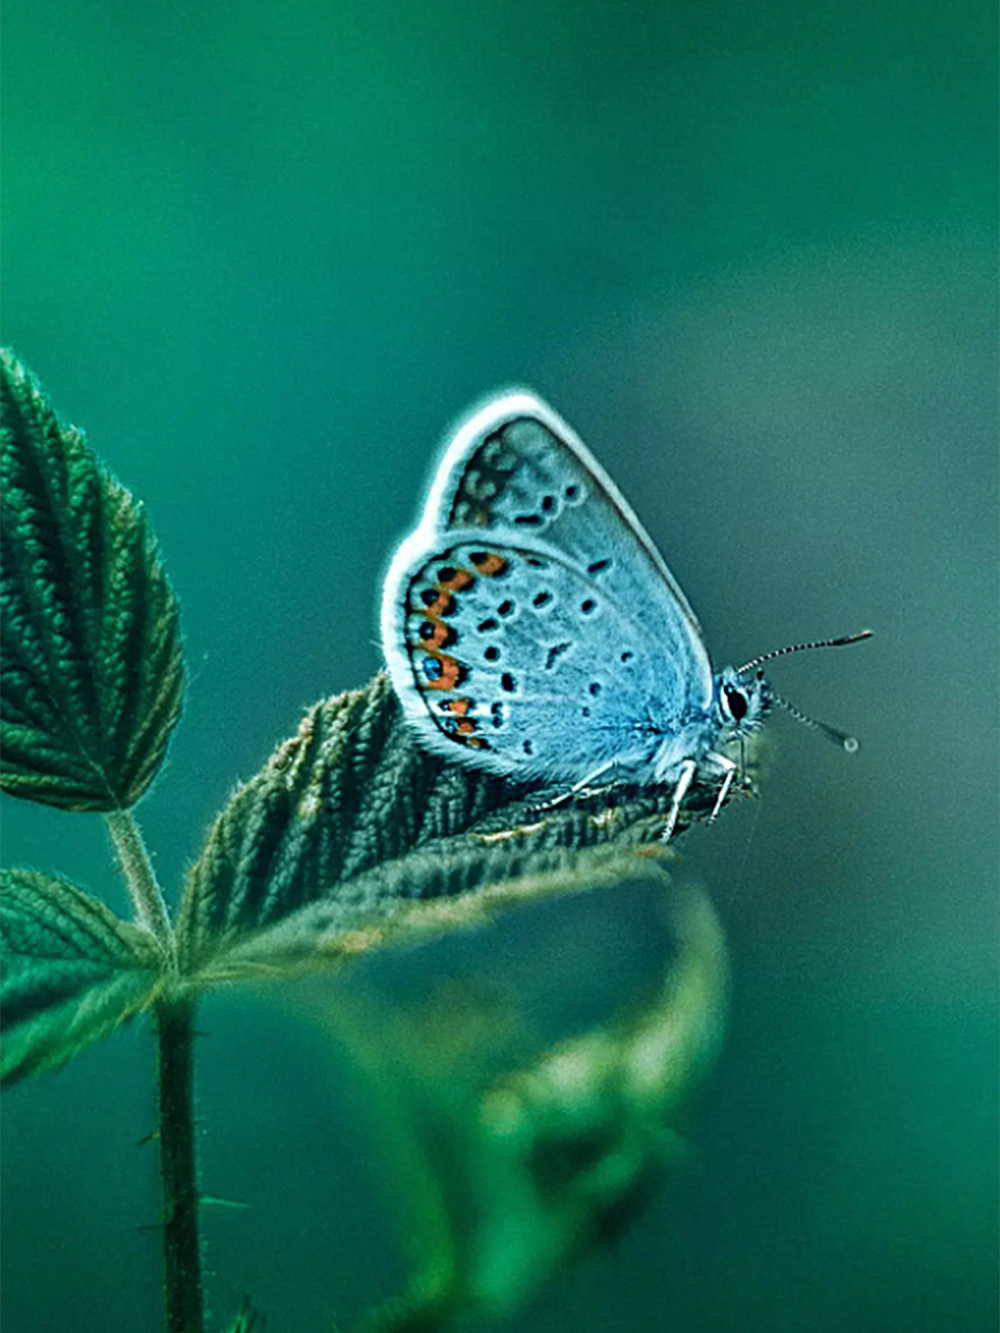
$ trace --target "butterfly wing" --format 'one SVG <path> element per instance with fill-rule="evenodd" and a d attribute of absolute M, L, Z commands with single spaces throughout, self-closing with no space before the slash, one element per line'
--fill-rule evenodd
<path fill-rule="evenodd" d="M 620 599 L 635 607 L 644 599 L 683 619 L 703 658 L 704 674 L 710 691 L 712 672 L 695 614 L 655 546 L 617 487 L 569 426 L 553 410 L 528 391 L 516 391 L 488 403 L 464 422 L 445 453 L 430 491 L 420 527 L 443 532 L 465 529 L 517 532 L 526 540 L 555 547 L 584 570 L 600 565 L 599 544 L 618 548 L 629 557 L 614 570 Z M 604 565 L 595 572 L 608 573 Z"/>
<path fill-rule="evenodd" d="M 518 392 L 490 404 L 468 420 L 449 447 L 433 484 L 421 525 L 397 552 L 386 581 L 382 619 L 383 642 L 396 691 L 427 748 L 474 766 L 526 778 L 580 781 L 606 761 L 640 768 L 666 737 L 677 736 L 688 719 L 709 707 L 713 689 L 711 668 L 694 614 L 652 543 L 609 478 L 567 426 L 536 397 Z"/>

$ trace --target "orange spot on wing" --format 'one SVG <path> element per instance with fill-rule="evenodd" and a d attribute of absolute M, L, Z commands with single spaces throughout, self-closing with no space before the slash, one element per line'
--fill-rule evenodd
<path fill-rule="evenodd" d="M 474 575 L 468 570 L 458 568 L 450 580 L 441 582 L 437 585 L 439 589 L 455 592 L 461 592 L 471 587 L 474 582 Z"/>
<path fill-rule="evenodd" d="M 424 646 L 445 647 L 453 636 L 450 628 L 439 620 L 431 619 L 428 615 L 427 619 L 433 626 L 433 633 L 428 637 L 421 640 Z"/>
<path fill-rule="evenodd" d="M 469 711 L 472 705 L 472 700 L 468 698 L 460 698 L 448 701 L 441 705 L 442 709 L 451 713 L 465 716 Z"/>
<path fill-rule="evenodd" d="M 462 673 L 462 669 L 459 663 L 453 658 L 443 653 L 433 653 L 442 666 L 442 674 L 437 680 L 426 679 L 424 683 L 427 688 L 437 690 L 451 690 L 459 683 Z"/>
<path fill-rule="evenodd" d="M 435 619 L 449 615 L 455 608 L 454 598 L 447 592 L 442 590 L 436 601 L 426 608 L 425 614 L 428 618 Z"/>
<path fill-rule="evenodd" d="M 507 567 L 507 561 L 501 556 L 495 553 L 487 553 L 484 559 L 475 562 L 479 573 L 488 577 L 493 577 L 503 573 Z"/>

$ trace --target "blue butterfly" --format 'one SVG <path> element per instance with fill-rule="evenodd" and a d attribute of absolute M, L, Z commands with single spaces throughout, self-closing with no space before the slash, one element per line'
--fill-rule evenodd
<path fill-rule="evenodd" d="M 662 838 L 669 839 L 695 773 L 720 782 L 712 819 L 722 806 L 738 767 L 725 748 L 760 727 L 773 701 L 788 707 L 770 688 L 758 664 L 785 651 L 854 642 L 870 633 L 782 650 L 714 674 L 695 613 L 653 543 L 614 484 L 567 424 L 529 391 L 514 391 L 487 403 L 461 425 L 440 463 L 418 529 L 401 544 L 386 576 L 381 619 L 383 646 L 394 688 L 422 747 L 472 768 L 525 781 L 569 786 L 561 800 L 604 780 L 637 785 L 673 786 L 673 796 Z M 794 711 L 796 715 L 855 750 L 857 742 Z"/>

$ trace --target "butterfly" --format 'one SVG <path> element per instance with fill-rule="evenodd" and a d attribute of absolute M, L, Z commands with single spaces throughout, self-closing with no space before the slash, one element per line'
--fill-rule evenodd
<path fill-rule="evenodd" d="M 386 576 L 381 613 L 382 643 L 392 682 L 418 743 L 431 752 L 473 769 L 565 789 L 561 801 L 598 783 L 673 787 L 663 838 L 669 839 L 694 776 L 720 782 L 712 819 L 722 806 L 738 768 L 724 750 L 734 741 L 758 730 L 777 698 L 758 664 L 793 647 L 714 673 L 696 616 L 656 547 L 610 478 L 566 423 L 533 393 L 519 389 L 494 399 L 469 416 L 454 435 L 437 470 L 419 526 L 398 548 Z M 852 749 L 850 738 L 792 711 Z M 864 634 L 797 647 L 830 646 L 868 636 Z"/>

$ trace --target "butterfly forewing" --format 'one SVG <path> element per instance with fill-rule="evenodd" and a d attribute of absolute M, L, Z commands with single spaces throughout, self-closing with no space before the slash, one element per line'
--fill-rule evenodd
<path fill-rule="evenodd" d="M 712 670 L 694 613 L 663 559 L 615 485 L 566 423 L 531 394 L 514 393 L 475 413 L 459 431 L 445 457 L 431 492 L 422 526 L 443 532 L 473 529 L 517 535 L 517 539 L 552 547 L 583 573 L 612 585 L 621 604 L 653 628 L 659 618 L 680 623 L 689 637 L 703 703 L 707 705 L 712 695 Z"/>

